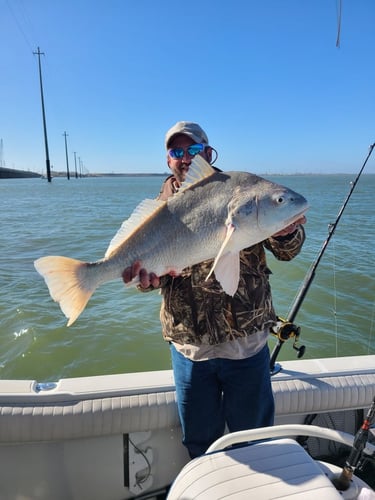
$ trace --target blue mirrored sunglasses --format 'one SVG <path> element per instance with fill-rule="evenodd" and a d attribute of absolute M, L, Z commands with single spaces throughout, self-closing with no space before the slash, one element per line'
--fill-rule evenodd
<path fill-rule="evenodd" d="M 203 144 L 193 144 L 186 148 L 178 147 L 180 148 L 175 148 L 168 150 L 168 153 L 171 158 L 176 159 L 182 159 L 186 151 L 190 156 L 194 157 L 195 156 L 204 150 L 204 148 Z"/>

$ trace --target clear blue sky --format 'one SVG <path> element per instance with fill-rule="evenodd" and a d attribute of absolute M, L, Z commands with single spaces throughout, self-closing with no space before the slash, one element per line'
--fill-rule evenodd
<path fill-rule="evenodd" d="M 336 47 L 339 0 L 194 0 L 187 2 L 165 0 L 0 0 L 0 136 L 3 140 L 3 159 L 8 167 L 45 171 L 45 159 L 37 58 L 33 53 L 38 47 L 43 51 L 42 66 L 50 158 L 54 170 L 66 169 L 63 132 L 67 131 L 70 168 L 74 165 L 74 150 L 90 172 L 166 172 L 164 136 L 167 129 L 178 120 L 198 121 L 207 132 L 211 143 L 219 152 L 218 166 L 226 170 L 248 170 L 256 173 L 337 172 L 357 173 L 375 136 L 375 0 L 342 0 L 340 47 Z M 375 173 L 375 158 L 371 158 L 365 172 Z"/>

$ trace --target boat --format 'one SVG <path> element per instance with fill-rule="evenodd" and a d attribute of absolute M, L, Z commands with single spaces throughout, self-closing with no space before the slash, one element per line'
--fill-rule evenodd
<path fill-rule="evenodd" d="M 272 377 L 276 411 L 275 426 L 225 435 L 212 446 L 205 455 L 191 461 L 181 441 L 181 432 L 177 410 L 173 372 L 169 370 L 63 379 L 45 383 L 34 380 L 0 380 L 0 499 L 5 500 L 86 500 L 161 499 L 274 498 L 308 499 L 320 494 L 322 498 L 375 498 L 374 485 L 368 484 L 355 473 L 344 491 L 336 490 L 341 467 L 336 458 L 346 461 L 350 454 L 357 430 L 374 399 L 375 379 L 375 355 L 361 356 L 284 361 Z M 360 453 L 372 468 L 371 457 L 375 450 L 369 438 Z M 367 476 L 375 478 L 373 467 Z"/>
<path fill-rule="evenodd" d="M 298 346 L 299 328 L 294 325 L 294 320 L 312 281 L 316 269 L 362 171 L 374 147 L 374 143 L 324 243 L 299 292 L 286 320 L 281 320 L 274 333 L 279 338 L 271 356 L 270 370 L 275 403 L 275 426 L 225 434 L 208 448 L 203 456 L 190 460 L 187 451 L 181 442 L 181 429 L 178 416 L 173 372 L 168 370 L 61 379 L 55 382 L 31 380 L 0 380 L 0 500 L 107 500 L 144 499 L 163 500 L 276 499 L 310 500 L 320 496 L 323 500 L 338 499 L 375 500 L 375 428 L 371 427 L 375 414 L 375 355 L 311 359 L 301 359 L 305 348 Z M 293 346 L 298 352 L 298 359 L 276 365 L 275 361 L 283 344 L 291 337 L 295 338 Z"/>

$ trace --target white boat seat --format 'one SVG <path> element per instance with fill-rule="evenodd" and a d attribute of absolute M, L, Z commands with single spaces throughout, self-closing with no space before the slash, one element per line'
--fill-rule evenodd
<path fill-rule="evenodd" d="M 340 493 L 336 490 L 319 465 L 306 452 L 298 443 L 291 439 L 287 438 L 257 443 L 252 445 L 228 449 L 204 455 L 189 462 L 181 471 L 175 480 L 168 495 L 168 500 L 217 500 L 221 499 L 234 500 L 264 500 L 273 499 L 316 500 L 321 498 L 325 500 L 342 499 Z"/>

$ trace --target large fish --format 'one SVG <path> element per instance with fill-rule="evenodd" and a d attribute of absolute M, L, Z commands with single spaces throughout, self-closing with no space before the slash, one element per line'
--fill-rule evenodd
<path fill-rule="evenodd" d="M 178 275 L 185 268 L 209 259 L 215 259 L 209 275 L 213 272 L 227 294 L 232 295 L 236 292 L 239 280 L 239 251 L 266 239 L 295 221 L 308 209 L 306 198 L 289 189 L 247 172 L 221 172 L 214 170 L 202 157 L 198 156 L 193 160 L 186 178 L 178 193 L 167 200 L 144 200 L 124 223 L 111 242 L 103 259 L 90 263 L 59 256 L 47 256 L 34 261 L 35 268 L 44 277 L 52 298 L 59 304 L 68 321 L 67 325 L 71 326 L 84 309 L 95 289 L 103 283 L 121 277 L 124 270 L 138 260 L 144 268 L 158 276 L 169 274 Z M 139 282 L 137 277 L 129 285 Z"/>

